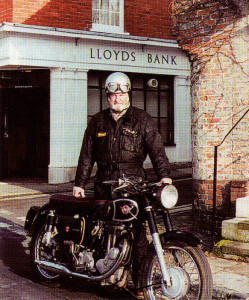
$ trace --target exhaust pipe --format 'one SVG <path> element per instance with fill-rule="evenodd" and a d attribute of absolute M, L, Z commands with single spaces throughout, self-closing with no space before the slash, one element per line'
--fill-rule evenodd
<path fill-rule="evenodd" d="M 100 280 L 103 278 L 99 278 L 103 276 L 93 277 L 79 273 L 70 271 L 68 268 L 62 265 L 51 262 L 45 261 L 35 260 L 34 262 L 40 267 L 48 271 L 51 271 L 56 272 L 60 274 L 72 276 L 81 278 L 85 279 L 89 279 Z"/>
<path fill-rule="evenodd" d="M 68 268 L 62 265 L 51 262 L 46 261 L 42 261 L 37 259 L 33 262 L 36 264 L 40 267 L 48 271 L 53 271 L 62 274 L 89 280 L 100 281 L 107 278 L 113 274 L 118 268 L 120 264 L 124 258 L 128 247 L 128 244 L 126 240 L 125 241 L 122 247 L 122 251 L 118 259 L 114 265 L 108 272 L 103 274 L 99 276 L 91 276 L 84 274 L 79 273 L 70 271 Z"/>

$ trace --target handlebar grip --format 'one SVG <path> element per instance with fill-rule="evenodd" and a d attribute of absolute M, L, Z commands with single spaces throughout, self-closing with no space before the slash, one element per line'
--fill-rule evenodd
<path fill-rule="evenodd" d="M 106 180 L 108 181 L 103 181 L 102 184 L 105 185 L 113 185 L 117 183 L 119 181 L 115 180 Z"/>

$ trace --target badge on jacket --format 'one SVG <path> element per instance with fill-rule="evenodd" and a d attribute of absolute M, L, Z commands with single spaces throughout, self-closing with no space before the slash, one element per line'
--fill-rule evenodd
<path fill-rule="evenodd" d="M 129 129 L 130 128 L 123 128 L 124 132 L 134 135 L 138 132 L 137 131 Z"/>
<path fill-rule="evenodd" d="M 99 137 L 105 137 L 107 133 L 105 132 L 100 132 L 96 135 Z"/>

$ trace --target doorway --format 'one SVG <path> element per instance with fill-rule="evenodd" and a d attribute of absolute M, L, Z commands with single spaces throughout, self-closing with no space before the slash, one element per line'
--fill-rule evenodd
<path fill-rule="evenodd" d="M 48 87 L 34 87 L 33 85 L 23 86 L 14 86 L 16 87 L 2 88 L 1 105 L 2 138 L 1 136 L 2 144 L 2 166 L 1 179 L 7 179 L 36 178 L 47 182 L 49 159 L 49 129 L 50 113 L 49 109 L 50 95 Z"/>

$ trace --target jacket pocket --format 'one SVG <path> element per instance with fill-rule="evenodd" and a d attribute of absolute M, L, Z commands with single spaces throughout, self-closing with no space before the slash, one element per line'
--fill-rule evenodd
<path fill-rule="evenodd" d="M 107 132 L 97 132 L 95 140 L 95 147 L 97 151 L 102 152 L 109 151 L 109 136 Z"/>
<path fill-rule="evenodd" d="M 126 127 L 122 129 L 121 140 L 121 148 L 124 150 L 136 153 L 137 151 L 138 153 L 138 136 L 137 131 L 134 130 L 130 128 L 126 128 Z"/>

